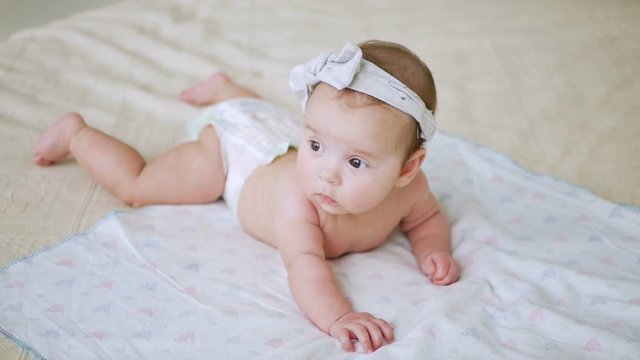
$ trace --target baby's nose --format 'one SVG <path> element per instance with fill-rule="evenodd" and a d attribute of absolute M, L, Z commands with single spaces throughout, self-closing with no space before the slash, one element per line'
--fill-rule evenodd
<path fill-rule="evenodd" d="M 334 185 L 339 185 L 340 181 L 339 176 L 336 170 L 330 167 L 327 167 L 322 170 L 319 174 L 319 178 L 323 181 L 329 184 Z"/>

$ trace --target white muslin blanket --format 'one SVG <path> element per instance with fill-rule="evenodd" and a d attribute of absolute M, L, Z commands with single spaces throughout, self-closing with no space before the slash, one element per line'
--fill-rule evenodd
<path fill-rule="evenodd" d="M 351 354 L 341 351 L 338 342 L 311 325 L 291 298 L 283 265 L 276 250 L 244 234 L 224 203 L 196 206 L 158 206 L 110 214 L 89 231 L 64 240 L 0 270 L 0 330 L 38 358 L 57 359 L 459 359 L 537 358 L 554 359 L 637 359 L 640 352 L 640 214 L 635 210 L 607 202 L 573 185 L 524 171 L 500 154 L 440 133 L 431 144 L 425 169 L 434 192 L 451 221 L 454 255 L 464 268 L 460 281 L 448 287 L 434 286 L 420 273 L 405 236 L 396 232 L 385 245 L 369 253 L 352 254 L 330 262 L 336 277 L 357 311 L 366 311 L 394 323 L 396 341 L 371 354 Z"/>

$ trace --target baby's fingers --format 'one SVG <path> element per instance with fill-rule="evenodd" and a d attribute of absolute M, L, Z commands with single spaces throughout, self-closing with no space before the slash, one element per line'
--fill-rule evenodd
<path fill-rule="evenodd" d="M 444 284 L 442 285 L 447 285 L 452 283 L 458 280 L 460 276 L 460 268 L 458 264 L 454 261 L 451 262 L 447 276 L 443 279 L 440 281 Z"/>
<path fill-rule="evenodd" d="M 378 324 L 384 337 L 384 338 L 388 345 L 394 341 L 393 328 L 391 325 L 384 320 L 380 319 L 375 319 Z"/>
<path fill-rule="evenodd" d="M 383 346 L 385 342 L 390 343 L 393 341 L 393 328 L 384 320 L 378 319 L 367 313 L 355 313 L 351 312 L 344 316 L 331 326 L 329 330 L 330 335 L 339 340 L 343 349 L 350 352 L 355 351 L 355 347 L 351 340 L 357 340 L 360 344 L 363 350 L 368 353 L 374 351 Z"/>
<path fill-rule="evenodd" d="M 436 270 L 436 265 L 432 257 L 428 257 L 424 259 L 423 259 L 421 263 L 421 268 L 424 274 L 431 280 Z"/>
<path fill-rule="evenodd" d="M 371 341 L 372 347 L 368 350 L 365 349 L 366 352 L 374 351 L 384 345 L 385 338 L 385 334 L 383 332 L 380 322 L 381 321 L 377 319 L 373 319 L 366 324 L 367 328 Z"/>
<path fill-rule="evenodd" d="M 364 351 L 368 353 L 373 351 L 372 343 L 369 331 L 367 327 L 363 325 L 359 324 L 354 324 L 351 330 L 361 345 Z"/>
<path fill-rule="evenodd" d="M 338 339 L 340 343 L 342 348 L 346 351 L 351 352 L 355 351 L 355 348 L 351 340 L 351 334 L 352 334 L 350 330 L 346 328 L 342 328 L 338 330 L 335 332 L 334 337 Z"/>
<path fill-rule="evenodd" d="M 440 259 L 435 259 L 434 257 L 433 261 L 435 265 L 435 270 L 432 276 L 431 275 L 431 280 L 435 282 L 440 282 L 446 277 L 449 272 L 449 270 L 451 263 L 450 261 L 443 261 Z"/>

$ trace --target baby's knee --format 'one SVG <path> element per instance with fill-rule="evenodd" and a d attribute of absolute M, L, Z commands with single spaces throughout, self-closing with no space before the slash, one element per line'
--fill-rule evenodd
<path fill-rule="evenodd" d="M 133 200 L 126 204 L 129 206 L 133 208 L 140 208 L 148 204 L 143 201 L 141 200 L 143 199 L 135 198 Z"/>
<path fill-rule="evenodd" d="M 145 196 L 143 192 L 138 190 L 134 187 L 134 188 L 127 197 L 125 202 L 126 202 L 128 206 L 135 208 L 140 208 L 147 205 L 151 205 L 152 201 L 146 196 Z"/>
<path fill-rule="evenodd" d="M 147 204 L 144 200 L 143 196 L 136 190 L 136 186 L 135 182 L 131 184 L 122 185 L 118 188 L 113 190 L 113 194 L 123 202 L 127 206 L 135 208 L 139 208 Z"/>

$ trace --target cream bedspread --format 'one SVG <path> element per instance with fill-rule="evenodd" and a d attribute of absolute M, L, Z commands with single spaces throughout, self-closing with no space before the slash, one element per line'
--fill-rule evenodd
<path fill-rule="evenodd" d="M 636 121 L 640 108 L 640 44 L 640 3 L 632 1 L 540 1 L 532 3 L 493 0 L 480 3 L 461 1 L 326 1 L 320 2 L 284 1 L 126 1 L 100 10 L 80 14 L 60 22 L 16 34 L 0 47 L 0 266 L 72 234 L 86 230 L 109 211 L 125 207 L 99 187 L 71 160 L 46 170 L 30 165 L 30 147 L 37 135 L 62 113 L 73 109 L 83 114 L 93 125 L 131 143 L 150 159 L 185 138 L 184 122 L 198 111 L 176 100 L 179 91 L 219 68 L 277 103 L 299 111 L 286 83 L 291 67 L 322 51 L 338 49 L 344 42 L 376 38 L 402 42 L 424 58 L 434 73 L 439 93 L 438 121 L 442 130 L 505 153 L 530 171 L 547 174 L 585 187 L 608 200 L 640 206 L 640 122 Z M 4 339 L 0 349 L 1 357 L 18 358 L 22 351 Z"/>

